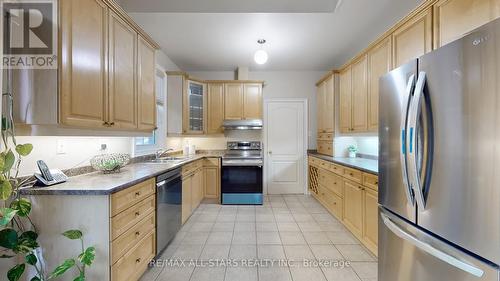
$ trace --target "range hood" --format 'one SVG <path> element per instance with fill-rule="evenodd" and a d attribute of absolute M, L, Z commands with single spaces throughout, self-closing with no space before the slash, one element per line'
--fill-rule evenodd
<path fill-rule="evenodd" d="M 223 128 L 226 130 L 258 130 L 262 129 L 262 124 L 263 124 L 262 120 L 258 119 L 253 119 L 251 120 L 224 120 L 223 124 Z"/>

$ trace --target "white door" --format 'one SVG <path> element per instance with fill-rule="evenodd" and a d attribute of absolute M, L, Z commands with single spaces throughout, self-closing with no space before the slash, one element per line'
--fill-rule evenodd
<path fill-rule="evenodd" d="M 266 155 L 266 172 L 267 194 L 304 194 L 305 167 L 304 160 L 305 162 L 306 148 L 305 149 L 306 130 L 305 126 L 307 104 L 305 100 L 268 100 L 266 103 L 265 145 L 264 147 Z"/>

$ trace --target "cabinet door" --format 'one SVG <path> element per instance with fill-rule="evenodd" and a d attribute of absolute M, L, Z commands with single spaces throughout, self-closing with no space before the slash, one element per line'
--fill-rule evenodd
<path fill-rule="evenodd" d="M 137 112 L 136 69 L 136 60 L 137 34 L 127 23 L 114 13 L 110 11 L 109 18 L 109 102 L 108 106 L 109 122 L 112 127 L 123 129 L 133 129 L 137 128 Z"/>
<path fill-rule="evenodd" d="M 434 6 L 434 47 L 438 48 L 454 40 L 459 38 L 466 33 L 482 25 L 499 17 L 500 15 L 500 0 L 439 0 Z"/>
<path fill-rule="evenodd" d="M 368 109 L 367 102 L 368 98 L 367 75 L 367 59 L 365 55 L 363 58 L 352 65 L 352 130 L 358 132 L 363 132 L 367 131 L 367 113 Z"/>
<path fill-rule="evenodd" d="M 138 110 L 139 130 L 151 131 L 156 128 L 156 102 L 155 87 L 156 89 L 155 80 L 156 75 L 155 72 L 155 49 L 140 36 L 138 38 Z"/>
<path fill-rule="evenodd" d="M 363 241 L 368 248 L 374 253 L 377 254 L 378 234 L 378 193 L 370 189 L 366 188 L 364 192 L 363 221 Z"/>
<path fill-rule="evenodd" d="M 107 82 L 108 46 L 108 7 L 100 0 L 68 0 L 59 2 L 60 13 L 61 65 L 59 81 L 60 81 L 60 122 L 65 125 L 98 128 L 104 127 L 107 120 L 106 112 L 108 87 Z"/>
<path fill-rule="evenodd" d="M 182 215 L 182 223 L 184 224 L 190 216 L 192 211 L 192 187 L 193 177 L 191 174 L 190 176 L 183 178 L 182 185 Z"/>
<path fill-rule="evenodd" d="M 352 109 L 352 72 L 350 66 L 340 73 L 339 81 L 340 81 L 340 125 L 340 131 L 344 133 L 349 133 L 352 129 L 351 123 Z"/>
<path fill-rule="evenodd" d="M 243 119 L 262 119 L 262 84 L 244 84 L 243 89 L 244 87 L 243 114 Z"/>
<path fill-rule="evenodd" d="M 220 171 L 218 167 L 207 167 L 205 168 L 204 169 L 204 197 L 209 198 L 215 199 L 219 198 L 220 190 Z"/>
<path fill-rule="evenodd" d="M 318 133 L 324 133 L 325 131 L 324 119 L 325 101 L 326 103 L 325 96 L 326 86 L 325 82 L 322 82 L 317 88 L 317 129 Z"/>
<path fill-rule="evenodd" d="M 206 109 L 205 111 L 206 106 L 205 105 L 206 101 L 205 84 L 193 81 L 188 81 L 187 90 L 185 94 L 184 105 L 184 122 L 186 127 L 185 132 L 189 134 L 203 134 L 205 131 Z"/>
<path fill-rule="evenodd" d="M 224 117 L 224 96 L 223 98 L 224 90 L 224 85 L 220 83 L 213 84 L 208 84 L 207 105 L 208 103 L 207 110 L 207 133 L 212 134 L 223 133 L 222 125 Z"/>
<path fill-rule="evenodd" d="M 229 120 L 241 120 L 243 117 L 243 85 L 238 83 L 230 83 L 224 85 L 224 119 Z"/>
<path fill-rule="evenodd" d="M 333 133 L 335 128 L 335 118 L 334 109 L 335 103 L 334 98 L 335 100 L 334 94 L 335 76 L 333 75 L 325 81 L 324 101 L 323 110 L 323 126 L 326 133 Z"/>
<path fill-rule="evenodd" d="M 414 17 L 396 30 L 393 34 L 394 56 L 393 60 L 395 68 L 430 51 L 432 48 L 432 9 L 428 9 Z"/>
<path fill-rule="evenodd" d="M 383 75 L 390 71 L 392 63 L 391 62 L 391 38 L 388 37 L 378 45 L 368 52 L 368 131 L 378 131 L 379 106 L 379 78 Z"/>
<path fill-rule="evenodd" d="M 203 169 L 198 169 L 200 170 L 196 171 L 193 177 L 193 197 L 192 210 L 194 211 L 199 205 L 203 199 L 204 182 L 203 179 Z"/>
<path fill-rule="evenodd" d="M 363 191 L 361 186 L 355 183 L 346 180 L 344 183 L 344 222 L 347 227 L 358 237 L 362 237 L 362 229 L 363 195 Z"/>

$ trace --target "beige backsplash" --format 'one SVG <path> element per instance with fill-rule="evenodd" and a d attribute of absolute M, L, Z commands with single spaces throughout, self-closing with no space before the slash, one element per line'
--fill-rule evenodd
<path fill-rule="evenodd" d="M 175 150 L 182 150 L 185 144 L 195 145 L 196 149 L 209 150 L 217 150 L 226 149 L 226 143 L 229 141 L 262 141 L 262 130 L 256 130 L 246 131 L 240 130 L 242 131 L 228 131 L 224 134 L 209 136 L 198 136 L 180 137 L 168 136 L 166 143 L 167 148 L 171 148 Z"/>

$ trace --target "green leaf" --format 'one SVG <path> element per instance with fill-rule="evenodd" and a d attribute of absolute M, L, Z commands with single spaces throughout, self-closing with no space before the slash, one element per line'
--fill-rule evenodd
<path fill-rule="evenodd" d="M 55 268 L 53 272 L 50 274 L 49 279 L 54 279 L 52 278 L 58 277 L 64 274 L 64 273 L 75 265 L 75 260 L 73 259 L 66 259 L 62 264 Z"/>
<path fill-rule="evenodd" d="M 13 166 L 15 161 L 15 157 L 12 151 L 9 149 L 7 153 L 5 155 L 5 161 L 4 165 L 3 170 L 4 173 L 10 171 Z"/>
<path fill-rule="evenodd" d="M 6 200 L 11 196 L 12 192 L 12 187 L 11 183 L 7 180 L 6 179 L 2 179 L 1 181 L 0 179 L 0 200 Z"/>
<path fill-rule="evenodd" d="M 5 155 L 4 153 L 0 153 L 0 170 L 4 171 L 3 170 L 4 165 L 5 167 Z"/>
<path fill-rule="evenodd" d="M 80 238 L 84 235 L 83 234 L 80 230 L 69 230 L 61 234 L 68 238 L 73 240 L 78 239 L 82 239 Z"/>
<path fill-rule="evenodd" d="M 29 155 L 32 151 L 33 149 L 33 145 L 28 143 L 29 144 L 20 144 L 16 146 L 16 152 L 20 154 L 21 156 L 25 156 Z"/>
<path fill-rule="evenodd" d="M 11 204 L 11 208 L 16 210 L 18 211 L 18 215 L 22 217 L 26 217 L 30 214 L 32 206 L 31 202 L 27 199 L 25 198 L 21 198 L 17 200 L 14 200 Z"/>
<path fill-rule="evenodd" d="M 96 251 L 94 247 L 88 247 L 85 251 L 78 256 L 80 262 L 85 265 L 90 266 L 93 262 L 95 258 L 95 253 Z"/>
<path fill-rule="evenodd" d="M 16 248 L 18 244 L 18 236 L 16 231 L 10 228 L 7 228 L 0 231 L 0 247 L 3 247 L 7 249 L 11 249 L 12 250 Z"/>
<path fill-rule="evenodd" d="M 0 208 L 0 226 L 5 226 L 9 224 L 18 211 L 14 209 L 8 208 Z"/>
<path fill-rule="evenodd" d="M 27 263 L 34 266 L 38 261 L 36 256 L 32 253 L 30 254 L 28 254 L 25 258 L 26 263 Z"/>
<path fill-rule="evenodd" d="M 24 253 L 26 254 L 39 247 L 38 242 L 35 240 L 38 238 L 38 234 L 32 231 L 26 231 L 20 235 L 18 240 L 18 244 L 14 251 L 18 253 Z"/>
<path fill-rule="evenodd" d="M 32 281 L 41 281 L 41 279 L 37 276 L 36 276 L 31 279 L 29 280 Z"/>
<path fill-rule="evenodd" d="M 12 268 L 7 272 L 7 276 L 9 281 L 18 281 L 24 272 L 25 268 L 25 264 L 18 264 Z"/>

